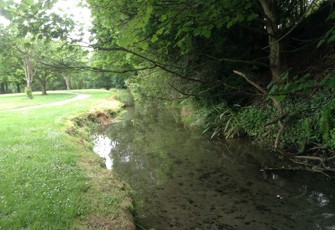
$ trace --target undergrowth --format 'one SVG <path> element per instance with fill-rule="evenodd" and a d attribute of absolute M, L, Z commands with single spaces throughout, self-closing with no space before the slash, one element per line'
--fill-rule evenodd
<path fill-rule="evenodd" d="M 231 138 L 244 136 L 272 147 L 278 131 L 278 126 L 276 122 L 270 122 L 276 120 L 279 116 L 277 112 L 270 103 L 261 103 L 249 106 L 243 107 L 236 105 L 232 107 L 224 103 L 213 105 L 204 105 L 198 102 L 192 102 L 186 103 L 181 104 L 182 110 L 183 121 L 191 125 L 201 127 L 205 132 L 210 133 L 211 138 L 217 137 Z M 335 96 L 330 90 L 315 93 L 309 97 L 304 96 L 286 99 L 282 104 L 283 110 L 288 114 L 283 120 L 285 131 L 280 140 L 280 145 L 281 149 L 296 153 L 301 153 L 313 147 L 331 149 L 335 149 Z"/>

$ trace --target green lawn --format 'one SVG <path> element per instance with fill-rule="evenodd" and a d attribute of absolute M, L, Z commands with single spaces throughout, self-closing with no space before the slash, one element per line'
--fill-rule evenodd
<path fill-rule="evenodd" d="M 34 93 L 34 99 L 28 99 L 26 95 L 21 93 L 22 94 L 12 94 L 0 95 L 0 111 L 2 110 L 6 110 L 15 108 L 19 108 L 29 106 L 39 105 L 63 100 L 75 97 L 75 95 L 64 92 L 64 93 L 60 92 L 54 93 L 52 92 L 47 95 L 41 95 L 39 92 L 38 94 Z"/>
<path fill-rule="evenodd" d="M 7 111 L 0 114 L 0 229 L 95 229 L 90 218 L 94 220 L 95 216 L 106 216 L 113 217 L 117 208 L 123 205 L 119 199 L 125 194 L 118 194 L 114 187 L 104 188 L 99 188 L 100 184 L 96 181 L 105 180 L 103 186 L 111 186 L 110 173 L 100 167 L 96 156 L 85 146 L 65 133 L 65 126 L 68 118 L 87 111 L 95 107 L 105 98 L 111 95 L 109 91 L 99 90 L 89 90 L 82 93 L 91 94 L 90 98 L 60 106 L 47 107 L 22 111 Z M 51 94 L 42 99 L 47 103 L 70 97 L 73 95 Z M 12 100 L 13 107 L 31 105 L 31 101 L 21 100 Z M 0 97 L 0 105 L 7 103 L 9 98 L 19 98 L 16 96 Z M 119 110 L 121 105 L 115 101 L 109 105 L 115 110 Z M 39 98 L 36 94 L 34 101 Z"/>

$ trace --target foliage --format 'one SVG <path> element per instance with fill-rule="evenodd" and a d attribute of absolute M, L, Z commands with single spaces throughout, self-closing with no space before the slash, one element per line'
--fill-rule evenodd
<path fill-rule="evenodd" d="M 319 47 L 325 44 L 334 43 L 335 41 L 335 31 L 334 27 L 330 29 L 329 29 L 320 40 L 317 45 L 317 47 Z M 334 11 L 328 16 L 327 21 L 333 22 L 331 23 L 335 24 L 335 11 Z"/>
<path fill-rule="evenodd" d="M 286 111 L 290 111 L 288 116 L 284 121 L 285 131 L 281 143 L 281 147 L 290 151 L 300 153 L 305 151 L 310 147 L 314 146 L 319 143 L 328 148 L 334 148 L 335 137 L 334 132 L 335 123 L 334 116 L 334 95 L 329 91 L 323 90 L 325 91 L 320 91 L 310 96 L 297 97 L 286 100 L 283 109 Z M 244 109 L 237 116 L 241 123 L 241 128 L 247 135 L 266 142 L 274 137 L 278 130 L 274 124 L 264 127 L 266 123 L 276 118 L 277 115 L 273 108 L 269 107 L 251 106 Z"/>
<path fill-rule="evenodd" d="M 240 127 L 244 134 L 246 134 L 250 137 L 257 139 L 255 138 L 265 141 L 263 140 L 271 139 L 269 130 L 265 131 L 263 127 L 266 123 L 268 120 L 268 118 L 273 117 L 274 112 L 272 108 L 268 106 L 264 108 L 260 107 L 253 106 L 249 106 L 241 109 L 238 114 L 237 118 L 240 122 Z"/>
<path fill-rule="evenodd" d="M 94 73 L 96 74 L 91 74 L 93 75 L 90 80 L 90 84 L 91 88 L 103 88 L 108 90 L 112 88 L 116 88 L 121 89 L 126 87 L 125 84 L 125 78 L 127 77 L 121 76 L 113 76 L 112 74 L 104 73 Z"/>
<path fill-rule="evenodd" d="M 127 87 L 131 90 L 131 92 L 134 96 L 135 100 L 139 103 L 147 101 L 162 102 L 172 100 L 177 93 L 172 93 L 168 90 L 169 86 L 173 79 L 167 74 L 161 71 L 155 71 L 145 70 L 147 71 L 142 71 L 135 77 L 129 78 L 126 82 Z"/>
<path fill-rule="evenodd" d="M 334 99 L 330 101 L 328 101 L 325 105 L 323 109 L 322 108 L 321 113 L 319 116 L 319 130 L 322 135 L 321 137 L 322 139 L 321 143 L 322 142 L 326 147 L 335 148 L 335 103 Z"/>
<path fill-rule="evenodd" d="M 0 2 L 0 12 L 11 22 L 4 28 L 0 27 L 0 37 L 2 45 L 0 52 L 0 61 L 2 65 L 1 72 L 7 75 L 3 82 L 7 86 L 16 85 L 16 91 L 20 91 L 20 85 L 23 84 L 22 79 L 22 73 L 18 74 L 22 68 L 26 81 L 27 88 L 37 89 L 41 89 L 44 95 L 48 87 L 53 88 L 63 82 L 65 77 L 69 82 L 72 75 L 78 75 L 74 77 L 80 78 L 78 72 L 84 68 L 88 52 L 83 50 L 80 46 L 76 44 L 77 40 L 72 39 L 78 30 L 73 21 L 69 17 L 57 15 L 52 9 L 57 0 L 35 1 L 13 1 L 9 0 Z M 76 86 L 84 86 L 77 81 L 74 81 Z M 54 86 L 48 85 L 52 83 L 56 83 Z M 39 86 L 35 86 L 37 82 Z"/>
<path fill-rule="evenodd" d="M 16 25 L 17 36 L 21 38 L 26 37 L 32 37 L 39 40 L 44 39 L 50 40 L 59 38 L 64 40 L 70 37 L 70 33 L 74 27 L 74 22 L 67 17 L 62 17 L 51 10 L 57 0 L 34 1 L 30 0 L 18 1 L 9 0 L 7 1 L 1 1 L 0 10 L 3 16 L 10 20 L 12 24 Z"/>
<path fill-rule="evenodd" d="M 239 120 L 236 119 L 236 112 L 234 111 L 228 106 L 224 103 L 222 104 L 216 105 L 212 107 L 209 110 L 208 109 L 204 115 L 204 119 L 207 121 L 205 125 L 205 129 L 204 132 L 211 131 L 213 130 L 211 137 L 212 138 L 216 136 L 220 136 L 222 133 L 224 136 L 224 138 L 232 138 L 236 137 L 240 135 L 240 127 Z"/>
<path fill-rule="evenodd" d="M 114 98 L 119 101 L 123 103 L 125 105 L 123 106 L 129 107 L 134 106 L 134 99 L 132 95 L 129 90 L 123 90 L 115 89 L 111 89 L 110 91 Z"/>

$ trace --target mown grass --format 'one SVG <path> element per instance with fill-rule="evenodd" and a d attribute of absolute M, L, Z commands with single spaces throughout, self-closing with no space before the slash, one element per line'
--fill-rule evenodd
<path fill-rule="evenodd" d="M 3 110 L 7 110 L 11 109 L 24 107 L 38 105 L 59 101 L 71 98 L 76 96 L 74 94 L 62 93 L 61 92 L 53 93 L 51 92 L 50 94 L 46 95 L 38 94 L 34 94 L 34 98 L 33 100 L 26 98 L 28 97 L 24 94 L 12 94 L 0 95 L 0 111 Z"/>
<path fill-rule="evenodd" d="M 122 206 L 128 206 L 123 201 L 126 195 L 118 190 L 124 185 L 117 184 L 110 173 L 105 170 L 98 164 L 99 160 L 87 147 L 65 133 L 65 125 L 68 118 L 87 111 L 97 106 L 98 102 L 109 96 L 109 91 L 96 90 L 82 92 L 91 95 L 90 98 L 60 106 L 47 107 L 23 111 L 7 111 L 0 114 L 0 229 L 99 229 L 97 222 L 105 217 L 112 218 L 116 216 L 116 210 Z M 110 107 L 117 112 L 121 107 L 121 103 L 114 102 Z M 114 203 L 100 203 L 107 199 Z M 0 105 L 6 99 L 0 96 Z M 58 95 L 49 94 L 50 98 L 54 96 L 59 99 Z M 112 186 L 113 179 L 117 186 Z M 106 183 L 101 185 L 98 181 Z"/>

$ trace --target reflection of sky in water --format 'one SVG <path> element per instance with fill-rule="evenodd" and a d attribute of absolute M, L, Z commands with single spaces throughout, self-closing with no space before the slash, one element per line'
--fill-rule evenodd
<path fill-rule="evenodd" d="M 307 185 L 303 185 L 298 188 L 298 195 L 294 196 L 294 198 L 300 198 L 305 199 L 303 198 L 307 197 L 307 199 L 311 204 L 315 204 L 319 206 L 320 207 L 324 207 L 330 204 L 331 200 L 331 197 L 327 197 L 324 193 L 316 191 L 310 191 Z M 269 175 L 267 174 L 263 174 L 263 178 L 266 180 L 267 179 L 276 180 L 279 185 L 280 183 L 280 179 L 281 179 L 278 175 L 274 173 L 270 173 Z M 281 199 L 283 199 L 284 198 L 282 194 L 276 194 L 276 198 Z"/>
<path fill-rule="evenodd" d="M 93 136 L 93 142 L 94 146 L 93 151 L 99 155 L 101 157 L 105 159 L 105 164 L 107 169 L 111 170 L 113 165 L 113 160 L 109 155 L 112 149 L 115 148 L 118 143 L 115 141 L 113 141 L 104 135 L 101 135 L 97 134 Z"/>
<path fill-rule="evenodd" d="M 323 207 L 329 204 L 330 201 L 328 197 L 324 194 L 320 192 L 317 192 L 313 191 L 309 197 L 308 200 L 313 203 L 316 202 L 317 202 L 317 204 L 321 207 Z"/>

